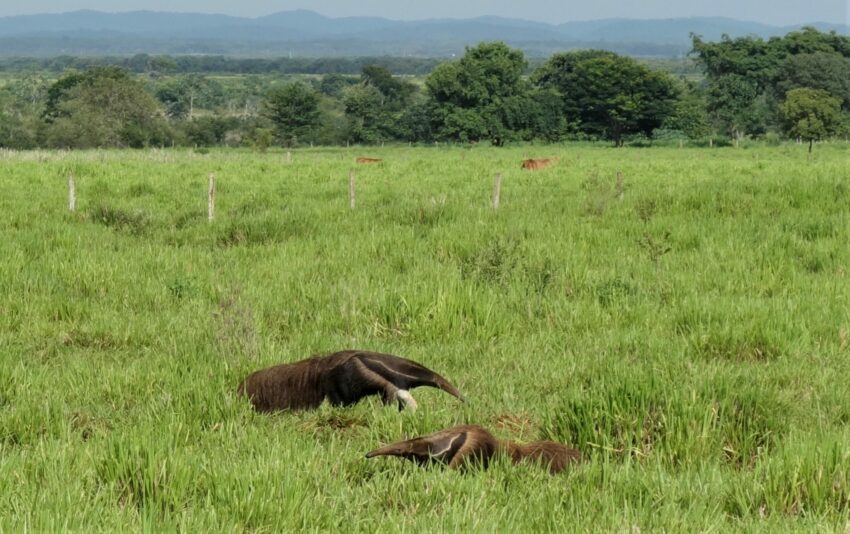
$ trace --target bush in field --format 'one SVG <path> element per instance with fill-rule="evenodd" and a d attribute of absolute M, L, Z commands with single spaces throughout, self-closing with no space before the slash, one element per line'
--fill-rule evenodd
<path fill-rule="evenodd" d="M 171 140 L 171 132 L 159 103 L 147 92 L 141 83 L 131 78 L 127 72 L 117 68 L 94 68 L 82 74 L 71 74 L 57 81 L 50 89 L 45 114 L 47 122 L 46 134 L 47 144 L 51 146 L 69 148 L 112 147 L 140 147 L 164 144 Z"/>
<path fill-rule="evenodd" d="M 274 126 L 277 140 L 286 146 L 296 146 L 299 141 L 309 137 L 320 123 L 319 98 L 318 94 L 305 84 L 299 83 L 291 83 L 273 90 L 268 96 L 264 103 L 264 115 Z"/>
<path fill-rule="evenodd" d="M 796 137 L 809 141 L 809 152 L 812 151 L 813 140 L 819 140 L 836 133 L 841 125 L 840 100 L 831 96 L 826 91 L 807 88 L 789 90 L 784 103 L 780 105 L 780 111 L 783 121 L 783 127 L 789 136 Z"/>
<path fill-rule="evenodd" d="M 187 141 L 190 145 L 205 146 L 224 145 L 228 134 L 239 129 L 239 120 L 233 117 L 209 116 L 204 116 L 184 123 L 184 129 Z"/>

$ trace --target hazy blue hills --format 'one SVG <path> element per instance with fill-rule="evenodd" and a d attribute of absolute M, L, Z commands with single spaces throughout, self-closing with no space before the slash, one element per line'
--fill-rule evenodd
<path fill-rule="evenodd" d="M 303 56 L 352 56 L 375 55 L 444 56 L 462 52 L 464 46 L 484 40 L 503 40 L 533 55 L 548 55 L 557 50 L 594 47 L 635 55 L 674 56 L 686 53 L 690 47 L 690 32 L 714 41 L 724 34 L 732 36 L 753 35 L 763 37 L 782 35 L 801 26 L 778 27 L 726 18 L 703 17 L 647 20 L 611 19 L 553 24 L 490 16 L 467 19 L 435 19 L 415 21 L 398 21 L 377 17 L 330 18 L 307 10 L 295 10 L 254 18 L 246 18 L 222 15 L 141 11 L 120 13 L 89 11 L 9 17 L 0 17 L 0 56 L 92 55 L 149 53 L 188 54 L 221 54 L 239 56 L 266 56 L 292 53 Z M 820 29 L 848 33 L 848 27 L 813 22 Z"/>

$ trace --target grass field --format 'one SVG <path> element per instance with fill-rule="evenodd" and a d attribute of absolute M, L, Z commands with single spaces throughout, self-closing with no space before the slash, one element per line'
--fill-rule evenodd
<path fill-rule="evenodd" d="M 288 166 L 281 153 L 153 151 L 0 153 L 0 531 L 38 530 L 343 531 L 592 531 L 801 530 L 847 532 L 850 527 L 850 164 L 846 144 L 819 145 L 809 160 L 804 146 L 703 149 L 616 149 L 587 145 L 498 149 L 418 148 L 298 150 Z M 398 413 L 373 398 L 351 408 L 269 416 L 255 414 L 233 391 L 240 380 L 254 369 L 346 347 L 392 352 L 421 362 L 451 379 L 470 400 L 466 405 L 437 390 L 416 389 L 419 411 Z M 486 425 L 503 439 L 555 439 L 582 450 L 590 461 L 558 477 L 534 467 L 500 463 L 485 471 L 455 472 L 362 455 L 380 444 L 466 422 Z M 357 208 L 348 209 L 348 172 L 356 155 L 382 156 L 384 164 L 357 169 Z M 518 170 L 525 155 L 562 158 L 554 168 L 530 174 Z M 217 176 L 217 217 L 211 225 L 206 218 L 207 176 Z M 78 211 L 67 213 L 67 173 L 77 177 Z M 496 172 L 504 172 L 501 209 L 488 205 Z M 625 178 L 621 198 L 614 184 L 619 169 Z"/>

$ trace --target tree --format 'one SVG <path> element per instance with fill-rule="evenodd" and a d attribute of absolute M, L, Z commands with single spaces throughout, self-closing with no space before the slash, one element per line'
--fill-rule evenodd
<path fill-rule="evenodd" d="M 696 57 L 696 62 L 704 67 L 708 81 L 707 105 L 711 118 L 718 128 L 737 140 L 748 134 L 756 134 L 766 131 L 770 118 L 772 105 L 767 100 L 766 93 L 773 84 L 780 66 L 787 54 L 780 37 L 766 41 L 760 38 L 744 37 L 733 39 L 725 35 L 719 42 L 707 43 L 692 34 L 693 44 L 692 54 Z"/>
<path fill-rule="evenodd" d="M 409 106 L 400 116 L 396 125 L 396 133 L 402 139 L 412 142 L 429 142 L 434 140 L 434 120 L 435 112 L 433 102 L 427 100 Z"/>
<path fill-rule="evenodd" d="M 719 42 L 705 42 L 698 36 L 692 34 L 693 49 L 691 53 L 696 57 L 696 61 L 703 67 L 709 80 L 714 80 L 727 75 L 736 75 L 743 78 L 754 87 L 757 94 L 765 90 L 775 78 L 780 65 L 788 53 L 780 37 L 766 41 L 760 38 L 744 37 L 732 39 L 725 34 Z"/>
<path fill-rule="evenodd" d="M 344 90 L 343 102 L 345 115 L 349 123 L 348 130 L 351 141 L 363 143 L 374 143 L 392 137 L 393 127 L 392 117 L 384 107 L 384 96 L 375 86 L 357 85 Z"/>
<path fill-rule="evenodd" d="M 808 27 L 781 37 L 773 37 L 767 40 L 751 37 L 732 38 L 725 36 L 718 42 L 708 43 L 693 34 L 693 54 L 706 73 L 709 88 L 708 103 L 712 118 L 721 127 L 737 138 L 746 133 L 761 133 L 782 119 L 778 104 L 791 89 L 806 87 L 825 90 L 842 100 L 846 109 L 850 109 L 848 58 L 850 58 L 850 38 L 833 32 L 826 33 Z"/>
<path fill-rule="evenodd" d="M 823 90 L 807 88 L 800 88 L 789 91 L 784 102 L 780 106 L 780 113 L 782 117 L 784 129 L 789 136 L 801 138 L 809 141 L 809 152 L 811 153 L 814 140 L 819 140 L 834 134 L 841 124 L 840 100 Z"/>
<path fill-rule="evenodd" d="M 527 141 L 531 141 L 537 138 L 549 142 L 556 142 L 561 140 L 567 132 L 567 125 L 561 97 L 556 91 L 549 89 L 540 89 L 532 88 L 526 93 L 504 99 L 502 108 L 503 112 L 502 119 L 508 129 L 518 138 Z"/>
<path fill-rule="evenodd" d="M 384 106 L 390 111 L 397 111 L 402 109 L 408 105 L 412 97 L 416 91 L 416 87 L 414 84 L 395 78 L 389 70 L 383 67 L 376 65 L 367 65 L 362 68 L 361 83 L 365 86 L 371 86 L 376 88 L 380 92 L 383 97 L 382 106 Z"/>
<path fill-rule="evenodd" d="M 540 87 L 558 91 L 563 100 L 567 121 L 578 124 L 579 128 L 586 133 L 612 140 L 616 146 L 622 146 L 625 135 L 641 133 L 649 137 L 673 113 L 677 92 L 672 80 L 668 75 L 651 70 L 632 59 L 601 51 L 582 51 L 555 55 L 535 72 L 532 79 Z"/>
<path fill-rule="evenodd" d="M 464 141 L 476 141 L 488 138 L 494 146 L 500 146 L 515 136 L 504 111 L 504 103 L 509 102 L 516 108 L 518 98 L 526 96 L 530 88 L 522 78 L 526 63 L 522 52 L 499 42 L 481 44 L 473 48 L 467 48 L 464 57 L 458 61 L 439 65 L 426 80 L 429 97 L 433 103 L 436 132 L 439 137 Z"/>
<path fill-rule="evenodd" d="M 157 56 L 150 59 L 147 66 L 147 71 L 150 76 L 155 78 L 175 71 L 177 67 L 176 62 L 170 56 Z"/>
<path fill-rule="evenodd" d="M 32 126 L 32 121 L 22 114 L 15 104 L 13 96 L 8 91 L 0 90 L 0 148 L 27 149 L 35 147 L 35 130 Z"/>
<path fill-rule="evenodd" d="M 720 128 L 736 139 L 742 138 L 745 133 L 764 128 L 764 117 L 756 113 L 756 100 L 760 94 L 755 83 L 743 76 L 735 74 L 728 74 L 712 80 L 709 84 L 709 94 L 708 110 Z"/>
<path fill-rule="evenodd" d="M 239 127 L 238 119 L 232 117 L 220 116 L 206 116 L 196 118 L 195 120 L 184 123 L 186 139 L 190 144 L 200 146 L 211 146 L 224 144 L 229 133 L 234 131 Z"/>
<path fill-rule="evenodd" d="M 0 147 L 19 149 L 35 148 L 38 144 L 37 139 L 40 123 L 40 114 L 50 83 L 43 76 L 28 74 L 18 79 L 10 80 L 7 84 L 0 88 Z"/>
<path fill-rule="evenodd" d="M 268 96 L 264 103 L 264 114 L 274 125 L 277 139 L 287 146 L 295 146 L 299 140 L 309 136 L 320 123 L 319 96 L 305 84 L 296 82 L 274 89 Z"/>
<path fill-rule="evenodd" d="M 845 110 L 850 109 L 850 59 L 833 52 L 817 52 L 789 56 L 785 61 L 780 70 L 776 84 L 781 97 L 783 97 L 792 89 L 805 87 L 824 90 L 833 96 L 840 99 Z"/>
<path fill-rule="evenodd" d="M 343 90 L 344 113 L 348 123 L 348 136 L 352 141 L 371 143 L 398 136 L 398 125 L 405 109 L 409 106 L 417 87 L 408 82 L 395 78 L 388 69 L 375 65 L 365 65 L 362 71 L 360 84 Z"/>
<path fill-rule="evenodd" d="M 683 83 L 679 98 L 675 106 L 673 114 L 669 116 L 663 127 L 670 130 L 678 130 L 691 139 L 699 139 L 708 137 L 712 132 L 710 120 L 708 115 L 705 94 L 694 83 Z"/>
<path fill-rule="evenodd" d="M 340 97 L 344 89 L 352 85 L 356 85 L 358 81 L 356 78 L 339 74 L 328 74 L 323 76 L 321 82 L 319 83 L 318 90 L 324 95 L 335 98 Z"/>
<path fill-rule="evenodd" d="M 159 103 L 147 92 L 142 84 L 131 77 L 126 71 L 112 67 L 98 68 L 82 73 L 73 73 L 57 81 L 48 91 L 48 111 L 44 117 L 48 123 L 47 134 L 48 145 L 71 148 L 106 147 L 141 147 L 165 143 L 170 140 L 171 134 Z"/>
<path fill-rule="evenodd" d="M 188 75 L 170 80 L 159 87 L 156 91 L 156 96 L 163 104 L 169 117 L 173 118 L 193 120 L 196 108 L 213 108 L 225 101 L 224 91 L 220 83 L 198 75 Z"/>

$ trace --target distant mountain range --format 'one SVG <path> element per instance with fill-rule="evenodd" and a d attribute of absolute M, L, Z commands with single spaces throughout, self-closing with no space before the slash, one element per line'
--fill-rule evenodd
<path fill-rule="evenodd" d="M 692 32 L 708 40 L 718 40 L 724 33 L 733 36 L 753 35 L 763 37 L 781 35 L 804 26 L 778 27 L 726 18 L 704 17 L 644 20 L 616 19 L 550 24 L 491 16 L 468 19 L 435 19 L 415 21 L 398 21 L 375 17 L 330 18 L 311 11 L 295 10 L 254 18 L 245 18 L 222 15 L 141 11 L 121 13 L 86 11 L 53 14 L 0 17 L 0 56 L 108 55 L 149 54 L 215 54 L 256 57 L 285 55 L 342 57 L 379 55 L 441 57 L 462 53 L 465 46 L 485 40 L 502 40 L 525 51 L 531 56 L 546 56 L 556 51 L 574 48 L 602 48 L 639 56 L 678 56 L 688 52 Z M 825 23 L 806 24 L 822 30 L 850 34 L 849 27 Z"/>

